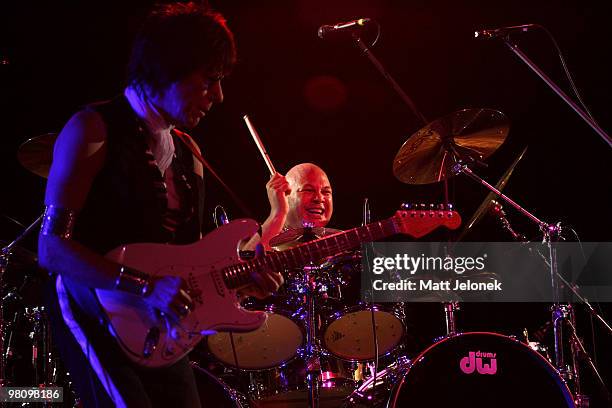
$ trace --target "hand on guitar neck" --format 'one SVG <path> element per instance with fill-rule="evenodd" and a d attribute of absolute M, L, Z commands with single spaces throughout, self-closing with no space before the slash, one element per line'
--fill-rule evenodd
<path fill-rule="evenodd" d="M 147 304 L 153 308 L 158 310 L 172 320 L 177 321 L 185 317 L 193 310 L 194 306 L 192 296 L 198 296 L 199 294 L 189 289 L 187 284 L 183 278 L 176 276 L 164 276 L 160 277 L 153 277 L 150 283 L 152 288 L 145 298 Z M 273 294 L 284 282 L 282 274 L 274 271 L 268 268 L 262 269 L 254 269 L 251 273 L 251 279 L 252 283 L 241 288 L 238 292 L 241 296 L 252 296 L 261 299 L 263 299 Z M 262 245 L 258 244 L 256 248 L 256 258 L 264 255 L 264 250 Z"/>
<path fill-rule="evenodd" d="M 251 296 L 259 299 L 263 299 L 270 296 L 279 289 L 280 286 L 284 283 L 284 279 L 281 273 L 266 267 L 262 269 L 255 269 L 251 271 L 250 275 L 252 283 L 239 289 L 237 294 L 240 296 Z M 255 249 L 255 259 L 265 256 L 265 251 L 263 245 L 259 243 Z"/>

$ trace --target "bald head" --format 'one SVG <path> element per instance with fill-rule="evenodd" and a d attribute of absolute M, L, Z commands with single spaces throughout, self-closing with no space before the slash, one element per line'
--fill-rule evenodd
<path fill-rule="evenodd" d="M 333 210 L 332 189 L 328 177 L 322 169 L 313 163 L 302 163 L 295 166 L 288 171 L 285 176 L 290 187 L 291 191 L 288 197 L 289 209 L 286 221 L 285 226 L 289 228 L 299 228 L 303 226 L 304 222 L 312 224 L 316 227 L 321 227 L 326 226 L 332 216 Z"/>
<path fill-rule="evenodd" d="M 297 185 L 307 178 L 310 177 L 318 177 L 323 179 L 329 184 L 328 178 L 325 172 L 318 166 L 312 163 L 301 163 L 291 168 L 287 173 L 285 177 L 290 185 L 291 186 Z"/>

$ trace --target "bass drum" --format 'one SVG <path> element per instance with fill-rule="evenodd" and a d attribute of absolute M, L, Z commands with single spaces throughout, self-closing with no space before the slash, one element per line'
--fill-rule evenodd
<path fill-rule="evenodd" d="M 503 335 L 483 332 L 461 334 L 443 339 L 429 347 L 410 364 L 391 391 L 391 395 L 387 402 L 386 407 L 442 407 L 449 406 L 472 407 L 507 407 L 534 406 L 552 408 L 575 408 L 572 396 L 566 384 L 559 376 L 554 368 L 546 359 L 523 343 Z M 371 401 L 374 396 L 363 393 L 349 397 L 349 406 L 383 406 L 363 403 L 369 398 Z"/>

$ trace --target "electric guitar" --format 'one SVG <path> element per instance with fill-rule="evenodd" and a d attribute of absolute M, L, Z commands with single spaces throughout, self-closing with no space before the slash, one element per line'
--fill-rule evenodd
<path fill-rule="evenodd" d="M 107 315 L 111 332 L 128 358 L 139 365 L 150 367 L 163 367 L 176 362 L 190 351 L 204 336 L 220 331 L 247 332 L 258 328 L 266 321 L 266 314 L 261 311 L 249 311 L 241 308 L 235 291 L 251 283 L 250 275 L 253 270 L 268 268 L 279 271 L 303 266 L 329 256 L 358 247 L 361 243 L 375 241 L 396 234 L 406 234 L 418 239 L 441 226 L 454 230 L 462 223 L 459 214 L 449 209 L 402 209 L 390 218 L 314 240 L 283 251 L 273 253 L 247 261 L 241 260 L 238 254 L 240 242 L 251 237 L 258 231 L 259 225 L 254 220 L 240 219 L 220 227 L 193 244 L 183 245 L 141 243 L 125 245 L 113 250 L 106 255 L 109 259 L 154 276 L 174 275 L 182 277 L 187 283 L 190 292 L 198 294 L 193 296 L 194 306 L 192 312 L 179 322 L 171 321 L 157 310 L 150 307 L 141 297 L 114 290 L 96 290 L 100 303 Z"/>

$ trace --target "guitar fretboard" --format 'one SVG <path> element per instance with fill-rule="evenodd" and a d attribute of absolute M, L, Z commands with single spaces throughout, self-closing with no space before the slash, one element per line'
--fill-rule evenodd
<path fill-rule="evenodd" d="M 228 288 L 233 289 L 243 286 L 251 282 L 250 273 L 255 269 L 262 269 L 267 268 L 278 271 L 299 267 L 345 251 L 357 248 L 361 243 L 375 241 L 398 233 L 393 217 L 388 219 L 334 234 L 311 241 L 283 251 L 271 253 L 244 263 L 227 267 L 223 272 L 224 280 Z"/>

